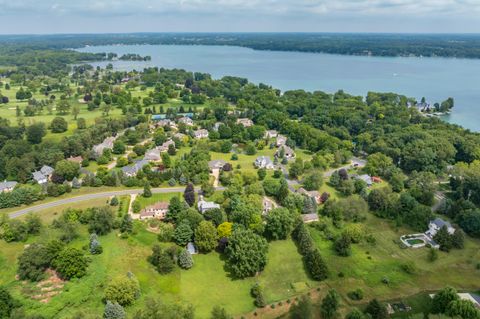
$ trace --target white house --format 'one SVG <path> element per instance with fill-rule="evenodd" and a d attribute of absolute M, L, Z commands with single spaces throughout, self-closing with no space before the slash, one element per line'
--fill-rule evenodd
<path fill-rule="evenodd" d="M 0 193 L 7 192 L 9 192 L 13 190 L 17 184 L 17 182 L 13 181 L 8 181 L 4 180 L 6 181 L 0 182 Z"/>
<path fill-rule="evenodd" d="M 177 121 L 180 123 L 182 123 L 188 126 L 193 126 L 194 124 L 192 119 L 188 117 L 182 117 Z"/>
<path fill-rule="evenodd" d="M 209 135 L 208 130 L 204 129 L 201 129 L 194 131 L 194 137 L 197 139 L 208 138 Z"/>
<path fill-rule="evenodd" d="M 202 213 L 202 214 L 212 209 L 219 209 L 220 207 L 220 205 L 213 202 L 209 202 L 204 200 L 202 195 L 201 195 L 197 205 L 198 210 Z"/>
<path fill-rule="evenodd" d="M 281 145 L 277 150 L 274 157 L 281 158 L 282 151 L 283 152 L 283 156 L 288 159 L 291 159 L 295 157 L 295 153 L 293 149 L 286 145 Z"/>
<path fill-rule="evenodd" d="M 260 168 L 270 169 L 274 169 L 276 167 L 270 158 L 271 157 L 265 156 L 260 156 L 258 157 L 257 157 L 254 163 L 255 167 Z"/>
<path fill-rule="evenodd" d="M 428 237 L 433 238 L 440 229 L 445 226 L 446 227 L 449 234 L 453 234 L 455 232 L 455 228 L 447 221 L 442 220 L 444 219 L 438 218 L 433 219 L 435 220 L 430 221 L 429 226 L 429 228 L 425 233 Z"/>
<path fill-rule="evenodd" d="M 115 142 L 116 138 L 114 137 L 106 137 L 103 142 L 94 146 L 93 145 L 93 150 L 96 156 L 100 156 L 102 155 L 104 150 L 107 149 L 112 149 L 113 147 L 113 143 Z"/>
<path fill-rule="evenodd" d="M 265 138 L 269 139 L 272 138 L 276 138 L 278 136 L 278 132 L 275 130 L 267 130 L 265 133 Z"/>
<path fill-rule="evenodd" d="M 247 118 L 241 118 L 237 119 L 236 123 L 241 125 L 245 127 L 248 127 L 253 126 L 253 121 L 251 119 Z"/>
<path fill-rule="evenodd" d="M 161 156 L 160 151 L 158 148 L 154 148 L 154 149 L 149 150 L 145 153 L 144 160 L 151 161 L 159 161 L 161 160 Z"/>
<path fill-rule="evenodd" d="M 45 165 L 43 166 L 42 166 L 40 170 L 32 173 L 33 178 L 38 184 L 42 185 L 47 183 L 51 177 L 54 171 L 54 170 L 52 167 Z"/>
<path fill-rule="evenodd" d="M 208 162 L 208 167 L 209 165 L 210 170 L 217 169 L 222 169 L 227 162 L 223 160 L 213 160 Z"/>
<path fill-rule="evenodd" d="M 140 217 L 139 217 L 141 220 L 153 218 L 163 219 L 165 218 L 168 211 L 169 206 L 169 202 L 158 202 L 154 204 L 149 206 L 148 206 L 140 212 Z"/>
<path fill-rule="evenodd" d="M 276 146 L 279 147 L 286 144 L 287 139 L 288 138 L 282 135 L 278 134 L 276 140 Z"/>

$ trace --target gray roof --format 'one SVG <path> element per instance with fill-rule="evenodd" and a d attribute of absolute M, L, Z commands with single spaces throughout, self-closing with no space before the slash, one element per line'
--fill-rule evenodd
<path fill-rule="evenodd" d="M 218 168 L 222 168 L 226 163 L 226 161 L 222 160 L 211 160 L 213 161 L 209 161 L 208 164 L 209 168 L 213 169 Z"/>
<path fill-rule="evenodd" d="M 452 227 L 452 226 L 448 221 L 444 221 L 444 220 L 440 218 L 437 218 L 430 222 L 434 224 L 439 228 L 443 228 L 441 227 L 446 226 L 448 228 Z"/>
<path fill-rule="evenodd" d="M 4 191 L 6 189 L 14 188 L 17 184 L 17 182 L 15 181 L 2 181 L 4 182 L 0 182 L 0 192 Z"/>
<path fill-rule="evenodd" d="M 355 178 L 362 180 L 368 184 L 369 185 L 373 184 L 373 182 L 371 176 L 370 176 L 366 174 L 362 175 L 360 175 Z"/>
<path fill-rule="evenodd" d="M 273 166 L 273 163 L 269 156 L 260 156 L 258 157 L 257 157 L 255 162 L 259 164 L 264 163 L 264 165 L 267 165 L 272 164 Z"/>
<path fill-rule="evenodd" d="M 40 170 L 41 173 L 47 176 L 49 176 L 53 174 L 54 170 L 55 169 L 51 167 L 46 165 L 43 165 L 41 169 Z"/>
<path fill-rule="evenodd" d="M 149 162 L 147 160 L 143 159 L 134 163 L 133 165 L 122 167 L 122 172 L 126 174 L 135 174 L 142 169 L 145 165 L 149 164 Z"/>
<path fill-rule="evenodd" d="M 32 173 L 33 179 L 38 182 L 42 180 L 47 179 L 47 175 L 46 177 L 41 171 L 36 171 Z"/>

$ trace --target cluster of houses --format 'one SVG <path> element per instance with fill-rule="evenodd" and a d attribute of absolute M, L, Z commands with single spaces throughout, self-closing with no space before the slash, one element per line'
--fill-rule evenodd
<path fill-rule="evenodd" d="M 267 139 L 275 138 L 275 145 L 277 149 L 274 156 L 277 160 L 284 159 L 290 160 L 296 157 L 294 150 L 286 144 L 288 138 L 280 134 L 274 130 L 267 130 L 264 137 Z M 257 168 L 262 168 L 270 170 L 271 169 L 275 169 L 274 161 L 268 156 L 258 156 L 254 162 L 254 166 Z"/>

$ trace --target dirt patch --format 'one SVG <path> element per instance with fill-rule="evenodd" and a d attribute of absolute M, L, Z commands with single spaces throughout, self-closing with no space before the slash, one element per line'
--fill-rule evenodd
<path fill-rule="evenodd" d="M 22 293 L 27 296 L 42 303 L 47 303 L 55 296 L 61 293 L 63 289 L 65 281 L 61 279 L 55 271 L 51 269 L 47 269 L 45 273 L 47 278 L 37 283 L 21 282 L 24 286 L 22 289 Z"/>

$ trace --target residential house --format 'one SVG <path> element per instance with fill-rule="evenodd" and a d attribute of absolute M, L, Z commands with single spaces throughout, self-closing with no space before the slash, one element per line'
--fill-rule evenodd
<path fill-rule="evenodd" d="M 214 169 L 222 169 L 227 162 L 223 160 L 211 160 L 213 161 L 209 161 L 208 164 L 210 171 L 212 171 Z"/>
<path fill-rule="evenodd" d="M 444 219 L 438 218 L 433 219 L 435 220 L 430 221 L 428 228 L 429 226 L 429 228 L 425 233 L 428 237 L 433 238 L 440 229 L 445 226 L 446 227 L 449 234 L 453 234 L 455 232 L 455 228 L 447 221 L 442 220 Z"/>
<path fill-rule="evenodd" d="M 192 126 L 194 125 L 193 120 L 189 117 L 184 116 L 184 117 L 179 118 L 178 121 L 180 123 L 184 124 L 188 126 Z"/>
<path fill-rule="evenodd" d="M 155 124 L 156 127 L 175 127 L 175 123 L 169 119 L 159 119 L 161 120 L 157 120 Z"/>
<path fill-rule="evenodd" d="M 278 132 L 275 130 L 267 130 L 265 133 L 265 138 L 269 139 L 272 138 L 276 138 L 278 136 Z"/>
<path fill-rule="evenodd" d="M 364 174 L 362 175 L 354 176 L 354 179 L 356 179 L 364 181 L 367 185 L 369 187 L 373 185 L 373 181 L 372 177 L 366 174 Z"/>
<path fill-rule="evenodd" d="M 200 196 L 197 206 L 198 209 L 202 214 L 212 209 L 219 209 L 220 207 L 220 205 L 213 202 L 204 201 L 203 196 Z"/>
<path fill-rule="evenodd" d="M 32 173 L 33 178 L 39 185 L 45 184 L 49 181 L 54 171 L 54 170 L 52 167 L 45 165 L 43 166 L 42 166 L 40 170 Z"/>
<path fill-rule="evenodd" d="M 6 181 L 0 182 L 0 193 L 7 192 L 9 192 L 13 190 L 17 184 L 17 182 L 15 181 L 8 181 L 4 180 Z"/>
<path fill-rule="evenodd" d="M 278 134 L 276 138 L 276 146 L 279 147 L 286 144 L 287 139 L 288 138 L 282 135 Z"/>
<path fill-rule="evenodd" d="M 248 118 L 240 118 L 238 119 L 237 119 L 236 123 L 241 125 L 245 127 L 249 127 L 254 125 L 252 124 L 254 124 L 252 120 Z"/>
<path fill-rule="evenodd" d="M 182 141 L 188 136 L 182 133 L 175 133 L 173 136 L 173 137 L 178 139 Z"/>
<path fill-rule="evenodd" d="M 153 148 L 155 149 L 151 149 L 146 152 L 143 159 L 147 161 L 154 161 L 152 162 L 160 161 L 161 159 L 161 151 L 157 148 Z"/>
<path fill-rule="evenodd" d="M 283 157 L 287 159 L 291 159 L 295 157 L 295 153 L 293 149 L 286 145 L 281 145 L 277 150 L 275 154 L 275 157 L 280 158 L 282 158 L 282 154 L 283 152 Z"/>
<path fill-rule="evenodd" d="M 154 204 L 149 206 L 148 206 L 140 212 L 140 217 L 139 217 L 141 220 L 153 218 L 161 219 L 161 220 L 165 218 L 168 211 L 169 206 L 169 202 L 158 202 Z"/>
<path fill-rule="evenodd" d="M 271 157 L 265 156 L 261 156 L 257 157 L 254 163 L 255 167 L 258 168 L 273 169 L 276 167 L 270 158 Z"/>
<path fill-rule="evenodd" d="M 147 160 L 143 159 L 134 163 L 133 165 L 122 167 L 122 171 L 124 175 L 128 177 L 132 177 L 136 176 L 139 171 L 146 165 L 150 163 Z"/>
<path fill-rule="evenodd" d="M 310 198 L 314 200 L 318 204 L 322 204 L 321 194 L 317 191 L 308 191 L 301 187 L 297 191 L 297 193 L 301 194 Z"/>
<path fill-rule="evenodd" d="M 302 214 L 301 217 L 304 223 L 309 223 L 319 221 L 319 218 L 317 214 L 315 213 L 311 213 L 313 214 Z"/>
<path fill-rule="evenodd" d="M 81 156 L 77 156 L 75 157 L 71 156 L 66 160 L 68 161 L 79 164 L 80 166 L 83 161 L 83 157 Z"/>
<path fill-rule="evenodd" d="M 102 155 L 104 150 L 106 149 L 110 149 L 110 151 L 113 147 L 113 143 L 114 143 L 116 139 L 117 138 L 112 136 L 110 137 L 105 138 L 103 142 L 94 146 L 93 147 L 93 151 L 97 157 Z"/>
<path fill-rule="evenodd" d="M 265 196 L 264 195 L 262 202 L 263 208 L 262 213 L 263 215 L 267 215 L 271 210 L 278 207 L 278 205 L 271 199 Z"/>
<path fill-rule="evenodd" d="M 201 129 L 194 131 L 194 137 L 197 139 L 208 138 L 209 134 L 207 130 L 205 129 Z"/>
<path fill-rule="evenodd" d="M 157 149 L 161 152 L 167 152 L 170 145 L 173 145 L 175 148 L 175 143 L 172 139 L 168 140 L 162 144 L 163 145 L 157 147 Z"/>

